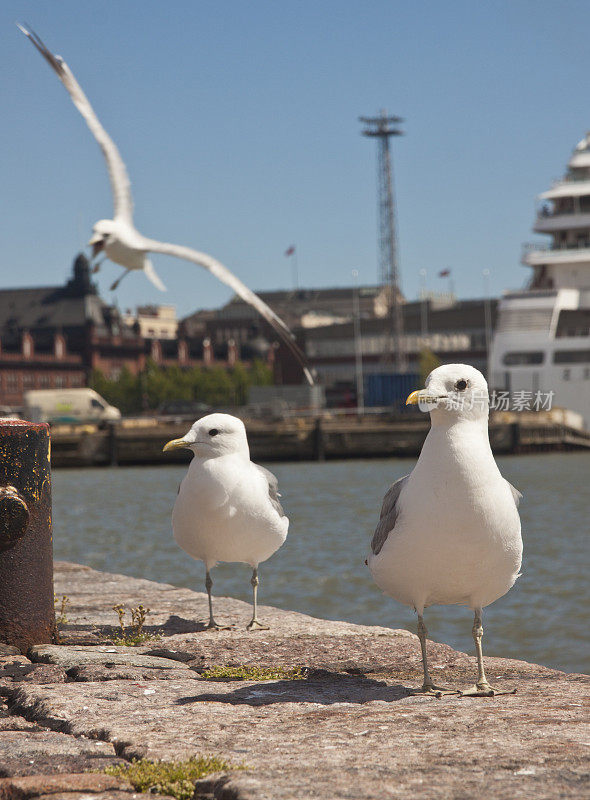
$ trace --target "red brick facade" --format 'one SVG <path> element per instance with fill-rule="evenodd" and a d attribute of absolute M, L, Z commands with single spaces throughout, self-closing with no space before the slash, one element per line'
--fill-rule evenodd
<path fill-rule="evenodd" d="M 0 290 L 0 405 L 18 409 L 22 404 L 24 392 L 30 389 L 86 387 L 93 369 L 99 370 L 113 380 L 125 367 L 135 375 L 144 368 L 148 357 L 161 366 L 177 365 L 183 367 L 222 365 L 230 368 L 239 360 L 240 354 L 233 341 L 215 349 L 206 335 L 179 338 L 162 340 L 143 338 L 136 327 L 125 325 L 117 308 L 105 304 L 98 295 L 96 287 L 90 280 L 90 266 L 85 256 L 79 254 L 74 263 L 73 276 L 65 286 L 26 289 Z"/>

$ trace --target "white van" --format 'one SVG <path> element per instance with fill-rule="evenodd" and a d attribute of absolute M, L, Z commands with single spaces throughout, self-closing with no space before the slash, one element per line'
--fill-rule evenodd
<path fill-rule="evenodd" d="M 24 407 L 22 415 L 24 419 L 34 422 L 65 423 L 79 423 L 117 421 L 121 419 L 121 414 L 118 408 L 110 405 L 95 391 L 89 388 L 77 388 L 75 389 L 60 389 L 32 390 L 24 392 Z"/>

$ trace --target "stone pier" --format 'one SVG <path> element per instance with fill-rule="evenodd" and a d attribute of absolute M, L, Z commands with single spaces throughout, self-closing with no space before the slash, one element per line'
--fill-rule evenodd
<path fill-rule="evenodd" d="M 419 639 L 407 631 L 329 621 L 263 606 L 259 613 L 272 630 L 247 633 L 250 606 L 231 598 L 215 598 L 216 618 L 231 630 L 216 632 L 204 630 L 208 602 L 205 594 L 59 562 L 55 570 L 56 595 L 68 598 L 60 628 L 60 644 L 35 646 L 24 656 L 5 646 L 0 657 L 0 692 L 5 700 L 0 720 L 0 799 L 103 800 L 162 796 L 137 794 L 126 780 L 96 771 L 137 758 L 172 760 L 198 755 L 222 757 L 231 767 L 197 782 L 194 800 L 266 800 L 422 798 L 436 800 L 480 798 L 550 800 L 588 796 L 588 678 L 514 660 L 486 658 L 486 670 L 491 683 L 502 689 L 517 687 L 517 694 L 480 698 L 410 696 L 409 688 L 422 682 Z M 475 657 L 429 641 L 432 672 L 437 683 L 465 688 L 475 680 Z M 120 603 L 129 608 L 142 605 L 151 609 L 144 629 L 160 638 L 134 647 L 117 645 L 117 615 L 111 608 Z M 274 668 L 283 674 L 271 680 L 215 679 L 209 670 L 242 666 Z"/>

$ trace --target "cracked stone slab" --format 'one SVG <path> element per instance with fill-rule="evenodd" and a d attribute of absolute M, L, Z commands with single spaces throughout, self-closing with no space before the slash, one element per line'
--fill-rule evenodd
<path fill-rule="evenodd" d="M 88 567 L 67 562 L 55 562 L 54 583 L 56 594 L 68 596 L 67 615 L 68 623 L 61 627 L 64 638 L 73 633 L 77 636 L 95 634 L 98 627 L 107 634 L 118 634 L 117 617 L 111 606 L 121 602 L 128 610 L 141 604 L 151 609 L 143 630 L 149 633 L 164 635 L 166 647 L 182 650 L 183 641 L 199 633 L 209 639 L 220 637 L 228 639 L 242 638 L 248 642 L 261 633 L 246 632 L 246 625 L 251 617 L 251 604 L 228 597 L 215 597 L 215 610 L 221 624 L 233 626 L 232 630 L 219 632 L 204 630 L 209 616 L 207 594 L 139 578 L 116 574 L 99 572 Z M 272 629 L 263 633 L 265 638 L 283 637 L 288 634 L 323 636 L 328 635 L 354 635 L 361 626 L 352 623 L 319 619 L 305 614 L 259 605 L 259 615 Z M 408 631 L 397 631 L 377 626 L 365 626 L 363 630 L 377 634 L 413 637 Z"/>
<path fill-rule="evenodd" d="M 112 741 L 119 756 L 175 759 L 197 754 L 212 754 L 248 768 L 247 773 L 234 773 L 231 780 L 254 779 L 246 794 L 233 794 L 237 798 L 297 800 L 304 798 L 354 798 L 358 800 L 412 797 L 419 793 L 436 800 L 452 797 L 512 798 L 580 798 L 588 787 L 587 737 L 581 692 L 589 687 L 582 676 L 539 677 L 523 663 L 517 695 L 474 699 L 449 696 L 439 700 L 408 695 L 407 688 L 394 680 L 323 672 L 308 680 L 285 680 L 264 682 L 154 681 L 137 685 L 122 681 L 105 684 L 67 684 L 67 692 L 60 686 L 21 685 L 7 690 L 11 709 L 52 728 Z"/>
<path fill-rule="evenodd" d="M 21 653 L 18 647 L 12 645 L 8 645 L 4 643 L 0 643 L 0 657 L 16 655 L 18 656 Z"/>
<path fill-rule="evenodd" d="M 215 774 L 196 781 L 194 800 L 200 800 L 204 798 L 215 800 L 256 800 L 261 797 L 265 790 L 261 781 L 251 776 L 242 774 L 234 775 L 223 775 Z"/>
<path fill-rule="evenodd" d="M 43 729 L 40 726 L 33 722 L 26 720 L 22 717 L 18 716 L 13 716 L 9 714 L 5 701 L 2 699 L 0 702 L 0 737 L 4 731 L 38 731 Z"/>
<path fill-rule="evenodd" d="M 84 665 L 98 665 L 131 666 L 155 669 L 189 669 L 181 662 L 156 656 L 145 655 L 137 652 L 137 648 L 110 646 L 69 646 L 44 644 L 31 647 L 28 654 L 31 661 L 47 664 L 53 664 L 67 668 Z"/>
<path fill-rule="evenodd" d="M 330 621 L 266 607 L 262 611 L 273 629 L 249 634 L 244 628 L 252 608 L 232 598 L 215 598 L 220 617 L 234 626 L 231 631 L 206 631 L 207 594 L 122 576 L 102 573 L 78 565 L 57 564 L 56 592 L 69 595 L 68 622 L 61 638 L 98 652 L 109 648 L 104 639 L 117 631 L 113 602 L 151 607 L 147 630 L 162 635 L 158 644 L 132 649 L 136 656 L 169 660 L 168 670 L 99 663 L 59 666 L 81 682 L 39 684 L 7 678 L 0 685 L 15 720 L 83 740 L 104 740 L 117 756 L 176 759 L 198 754 L 215 755 L 248 769 L 201 780 L 197 797 L 218 800 L 400 800 L 418 796 L 433 800 L 481 798 L 485 800 L 547 800 L 582 797 L 588 790 L 588 755 L 590 743 L 584 724 L 588 679 L 515 660 L 485 658 L 488 675 L 499 688 L 517 688 L 517 695 L 480 698 L 410 696 L 408 688 L 422 683 L 419 640 L 409 632 Z M 307 680 L 239 681 L 206 681 L 199 673 L 209 666 L 242 665 L 309 667 Z M 444 645 L 428 641 L 429 656 L 436 682 L 465 687 L 475 679 L 475 658 Z M 63 792 L 63 800 L 81 800 L 79 795 Z"/>
<path fill-rule="evenodd" d="M 16 682 L 49 683 L 62 683 L 66 681 L 66 672 L 62 667 L 51 664 L 34 664 L 28 659 L 21 657 L 10 662 L 5 659 L 0 664 L 0 686 L 6 685 Z"/>
<path fill-rule="evenodd" d="M 0 657 L 0 686 L 12 682 L 15 676 L 22 676 L 32 669 L 32 664 L 30 660 L 24 656 L 20 655 L 11 655 L 9 656 Z"/>
<path fill-rule="evenodd" d="M 171 797 L 158 795 L 151 793 L 141 793 L 112 790 L 111 791 L 94 793 L 91 794 L 86 791 L 61 792 L 50 794 L 35 795 L 35 800 L 175 800 Z M 201 800 L 200 797 L 194 800 Z"/>
<path fill-rule="evenodd" d="M 139 654 L 178 659 L 194 670 L 202 671 L 213 666 L 236 666 L 244 664 L 260 666 L 318 667 L 332 670 L 396 674 L 411 685 L 422 681 L 420 648 L 417 636 L 406 630 L 319 619 L 299 613 L 261 606 L 266 620 L 272 626 L 270 631 L 247 632 L 239 620 L 251 618 L 251 605 L 231 598 L 216 597 L 216 609 L 225 621 L 234 621 L 235 627 L 228 631 L 205 631 L 203 620 L 208 619 L 207 594 L 129 576 L 98 572 L 88 567 L 67 562 L 55 562 L 55 593 L 69 595 L 68 620 L 61 638 L 92 636 L 101 641 L 97 632 L 116 631 L 113 622 L 116 616 L 111 607 L 114 600 L 130 608 L 141 603 L 151 609 L 145 630 L 162 636 L 157 644 L 127 649 Z M 428 641 L 429 663 L 437 681 L 472 683 L 477 670 L 475 658 L 442 644 Z M 518 675 L 524 662 L 486 657 L 486 668 L 490 670 L 490 677 Z M 535 666 L 536 674 L 547 676 L 563 674 L 540 666 Z"/>
<path fill-rule="evenodd" d="M 120 680 L 141 681 L 158 679 L 163 680 L 172 680 L 180 678 L 199 679 L 199 674 L 190 670 L 184 670 L 172 668 L 168 669 L 161 669 L 129 666 L 125 665 L 99 665 L 76 666 L 67 670 L 67 676 L 75 681 L 101 681 Z"/>
<path fill-rule="evenodd" d="M 66 734 L 40 728 L 29 723 L 32 729 L 27 731 L 5 731 L 0 734 L 0 777 L 8 777 L 44 774 L 84 772 L 90 770 L 99 770 L 109 765 L 123 763 L 124 760 L 116 756 L 113 744 L 104 741 L 90 740 L 83 737 L 74 737 Z"/>
<path fill-rule="evenodd" d="M 44 795 L 55 797 L 72 792 L 83 792 L 87 796 L 111 790 L 126 792 L 132 791 L 131 784 L 121 779 L 112 776 L 88 773 L 84 774 L 39 775 L 19 777 L 0 778 L 0 800 L 26 800 Z"/>

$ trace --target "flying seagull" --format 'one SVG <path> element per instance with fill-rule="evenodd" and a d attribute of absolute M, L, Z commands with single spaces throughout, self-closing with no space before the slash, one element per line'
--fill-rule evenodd
<path fill-rule="evenodd" d="M 475 686 L 460 695 L 489 696 L 499 693 L 488 683 L 484 670 L 481 640 L 483 635 L 482 609 L 509 591 L 519 575 L 522 553 L 521 525 L 517 508 L 521 495 L 500 473 L 493 457 L 488 436 L 488 387 L 483 375 L 473 367 L 461 364 L 451 364 L 435 368 L 426 379 L 426 390 L 411 392 L 406 404 L 419 404 L 421 409 L 430 411 L 431 427 L 414 470 L 394 483 L 385 495 L 379 523 L 373 536 L 368 564 L 376 583 L 384 592 L 417 611 L 424 675 L 423 687 L 416 692 L 440 695 L 448 690 L 434 685 L 428 671 L 424 609 L 435 604 L 466 604 L 474 611 L 473 636 L 477 652 L 478 675 Z"/>
<path fill-rule="evenodd" d="M 305 356 L 296 343 L 293 334 L 279 316 L 224 265 L 210 255 L 184 246 L 162 242 L 144 237 L 135 227 L 133 221 L 133 203 L 129 179 L 125 165 L 116 146 L 101 124 L 91 105 L 68 66 L 62 58 L 51 53 L 39 37 L 32 31 L 17 23 L 19 28 L 29 39 L 57 74 L 99 145 L 107 164 L 114 204 L 114 219 L 100 220 L 94 225 L 92 237 L 89 242 L 94 257 L 102 252 L 112 261 L 124 267 L 126 271 L 111 285 L 111 290 L 115 290 L 123 277 L 133 270 L 143 270 L 146 276 L 158 289 L 165 291 L 165 287 L 156 273 L 148 256 L 149 252 L 171 255 L 198 265 L 206 269 L 250 305 L 268 322 L 289 348 L 302 368 L 307 381 L 310 385 L 314 384 Z"/>
<path fill-rule="evenodd" d="M 245 427 L 241 420 L 228 414 L 214 413 L 197 420 L 184 437 L 170 441 L 164 447 L 164 452 L 179 448 L 189 448 L 194 455 L 186 475 L 181 483 L 172 514 L 172 524 L 174 537 L 179 546 L 192 557 L 204 562 L 206 570 L 205 584 L 209 603 L 209 629 L 221 629 L 213 617 L 210 570 L 220 561 L 248 563 L 252 568 L 253 616 L 247 628 L 268 629 L 257 618 L 258 565 L 269 558 L 285 542 L 289 521 L 280 505 L 277 478 L 266 469 L 251 462 Z"/>

